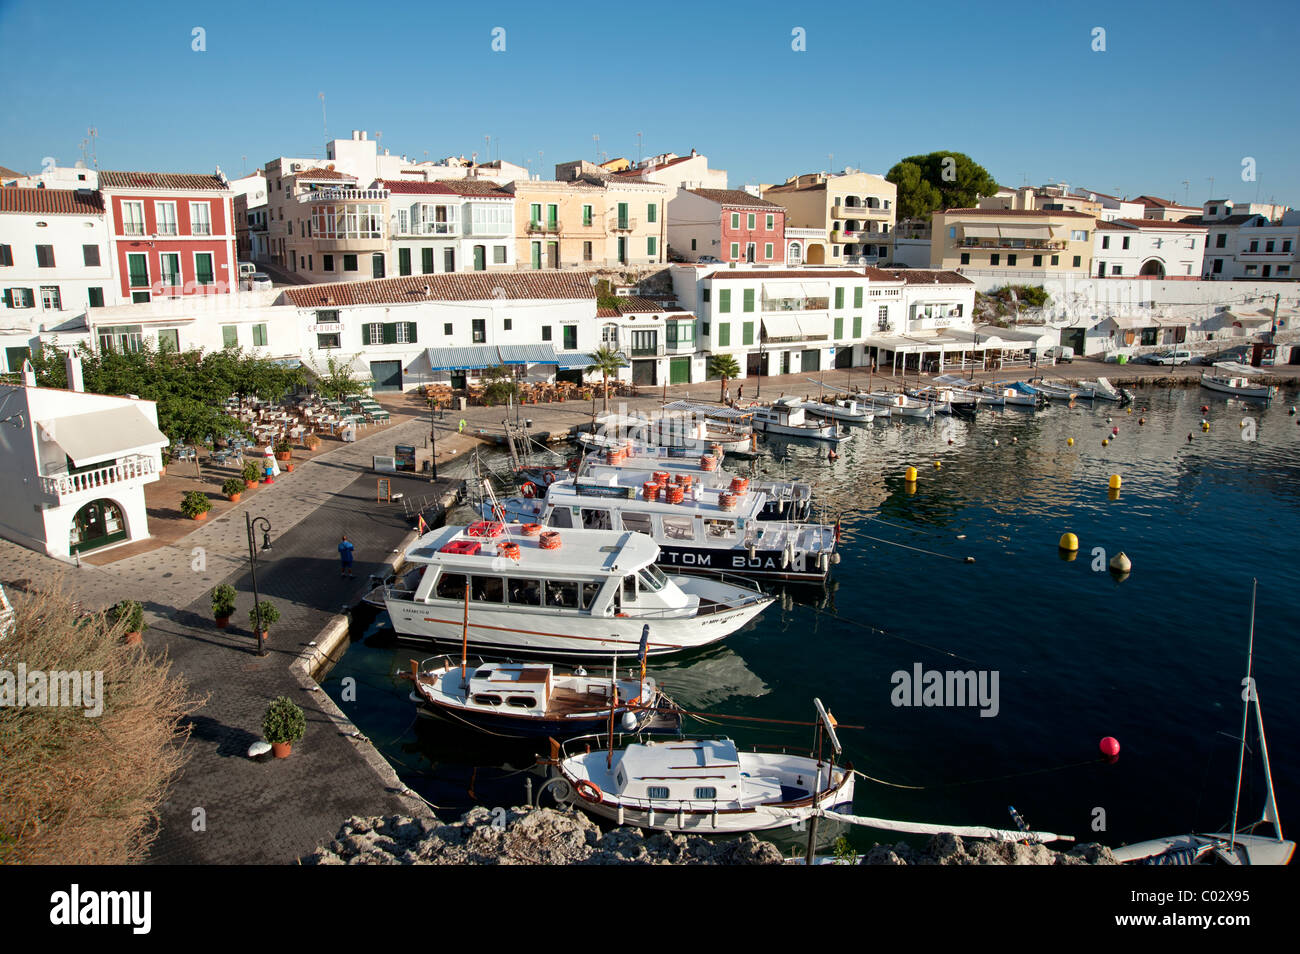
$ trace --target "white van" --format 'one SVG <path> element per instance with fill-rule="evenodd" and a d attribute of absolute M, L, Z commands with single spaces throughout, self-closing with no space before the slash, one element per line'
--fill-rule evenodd
<path fill-rule="evenodd" d="M 1057 345 L 1049 347 L 1044 351 L 1044 359 L 1064 363 L 1068 363 L 1073 361 L 1075 355 L 1074 350 L 1071 346 Z"/>
<path fill-rule="evenodd" d="M 248 262 L 237 262 L 238 272 L 238 276 L 240 280 L 250 278 L 256 270 L 256 266 L 252 263 Z"/>

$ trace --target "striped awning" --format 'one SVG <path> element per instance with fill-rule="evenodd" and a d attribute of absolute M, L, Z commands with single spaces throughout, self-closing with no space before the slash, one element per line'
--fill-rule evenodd
<path fill-rule="evenodd" d="M 500 345 L 498 349 L 500 356 L 500 363 L 506 365 L 535 364 L 558 364 L 558 357 L 553 347 L 548 344 L 522 344 L 520 345 Z"/>
<path fill-rule="evenodd" d="M 439 348 L 430 348 L 426 351 L 431 371 L 454 370 L 479 370 L 496 366 L 502 363 L 497 346 L 483 345 Z"/>
<path fill-rule="evenodd" d="M 563 370 L 567 369 L 580 368 L 584 369 L 595 363 L 595 359 L 593 355 L 589 353 L 578 353 L 557 353 L 556 357 L 559 369 Z"/>
<path fill-rule="evenodd" d="M 999 230 L 997 225 L 985 225 L 963 225 L 962 230 L 963 236 L 967 238 L 999 238 Z"/>

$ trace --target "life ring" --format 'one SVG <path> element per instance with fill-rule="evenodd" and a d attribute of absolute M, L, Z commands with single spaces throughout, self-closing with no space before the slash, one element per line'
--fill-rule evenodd
<path fill-rule="evenodd" d="M 526 523 L 521 526 L 522 533 L 526 536 L 538 536 L 542 530 L 542 525 L 535 523 Z"/>
<path fill-rule="evenodd" d="M 592 781 L 586 779 L 582 779 L 577 781 L 574 787 L 578 795 L 589 802 L 598 803 L 602 801 L 602 793 L 600 788 Z"/>
<path fill-rule="evenodd" d="M 543 480 L 544 484 L 548 486 L 555 482 L 557 477 L 554 471 L 549 470 L 544 472 Z"/>
<path fill-rule="evenodd" d="M 520 489 L 523 496 L 527 498 L 531 498 L 535 497 L 536 491 L 536 486 L 531 481 L 527 481 L 522 484 Z"/>

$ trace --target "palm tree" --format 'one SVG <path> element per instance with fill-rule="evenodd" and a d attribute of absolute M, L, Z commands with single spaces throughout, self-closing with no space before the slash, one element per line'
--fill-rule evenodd
<path fill-rule="evenodd" d="M 608 382 L 610 375 L 617 376 L 618 371 L 627 364 L 622 354 L 611 348 L 604 346 L 592 354 L 593 362 L 585 370 L 588 375 L 598 373 L 602 374 L 604 395 L 603 409 L 608 412 Z"/>
<path fill-rule="evenodd" d="M 721 378 L 720 401 L 724 399 L 729 379 L 739 376 L 740 370 L 734 357 L 730 355 L 714 355 L 709 362 L 709 375 Z"/>

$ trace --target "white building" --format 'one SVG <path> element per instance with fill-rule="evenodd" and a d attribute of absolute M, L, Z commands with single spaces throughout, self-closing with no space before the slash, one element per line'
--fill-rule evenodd
<path fill-rule="evenodd" d="M 6 503 L 0 510 L 0 536 L 65 561 L 88 551 L 148 538 L 149 534 L 143 486 L 160 478 L 161 450 L 169 441 L 158 429 L 155 402 L 85 393 L 79 389 L 79 367 L 69 369 L 72 390 L 0 385 L 0 450 L 7 464 L 0 472 L 0 491 Z"/>
<path fill-rule="evenodd" d="M 85 317 L 85 338 L 94 350 L 122 353 L 137 352 L 143 349 L 185 351 L 194 348 L 210 351 L 237 348 L 260 357 L 279 358 L 296 358 L 305 353 L 302 335 L 297 325 L 284 309 L 272 306 L 281 292 L 269 289 L 192 299 L 164 299 L 93 310 Z M 66 347 L 69 342 L 63 335 L 57 337 L 58 345 Z"/>
<path fill-rule="evenodd" d="M 1212 200 L 1205 203 L 1202 215 L 1185 219 L 1184 224 L 1198 224 L 1208 229 L 1208 238 L 1202 273 L 1204 277 L 1219 280 L 1259 280 L 1292 279 L 1300 277 L 1300 213 L 1277 206 L 1235 205 L 1229 200 Z"/>
<path fill-rule="evenodd" d="M 1207 227 L 1183 221 L 1167 221 L 1140 217 L 1099 222 L 1094 229 L 1092 257 L 1096 278 L 1140 277 L 1157 279 L 1176 278 L 1199 279 L 1206 242 Z"/>
<path fill-rule="evenodd" d="M 1112 221 L 1118 219 L 1143 219 L 1147 207 L 1144 203 L 1134 200 L 1122 199 L 1115 196 L 1090 190 L 1079 188 L 1072 193 L 1075 197 L 1085 199 L 1097 203 L 1100 207 L 1097 216 L 1100 221 Z"/>
<path fill-rule="evenodd" d="M 398 276 L 466 271 L 511 271 L 515 266 L 515 197 L 492 181 L 465 178 L 435 182 L 385 180 L 378 184 L 389 196 L 389 261 Z"/>

